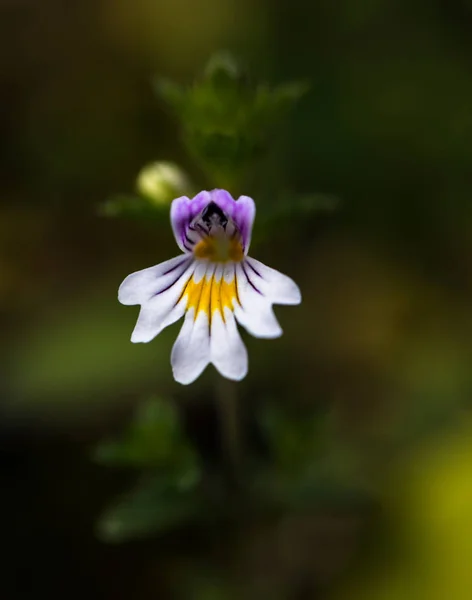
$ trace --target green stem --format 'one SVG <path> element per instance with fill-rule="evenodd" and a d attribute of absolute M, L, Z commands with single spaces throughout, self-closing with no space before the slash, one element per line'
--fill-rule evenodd
<path fill-rule="evenodd" d="M 242 452 L 241 425 L 238 402 L 237 383 L 221 378 L 216 385 L 216 397 L 220 419 L 223 450 L 225 454 L 225 459 L 229 467 L 231 477 L 235 483 L 239 482 L 241 476 L 242 458 Z"/>

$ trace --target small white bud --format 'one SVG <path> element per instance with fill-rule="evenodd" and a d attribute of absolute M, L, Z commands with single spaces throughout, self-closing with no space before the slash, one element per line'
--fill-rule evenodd
<path fill-rule="evenodd" d="M 181 196 L 190 194 L 192 187 L 189 179 L 184 171 L 175 163 L 163 161 L 157 161 L 144 166 L 139 173 L 136 181 L 136 185 L 138 193 L 154 203 L 157 204 L 167 205 L 174 199 Z"/>

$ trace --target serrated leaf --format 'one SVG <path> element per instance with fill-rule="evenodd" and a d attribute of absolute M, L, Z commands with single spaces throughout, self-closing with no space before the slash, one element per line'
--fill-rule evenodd
<path fill-rule="evenodd" d="M 270 148 L 269 137 L 287 109 L 305 94 L 309 87 L 306 82 L 291 82 L 274 87 L 265 85 L 251 86 L 232 56 L 223 52 L 213 56 L 208 63 L 203 76 L 191 86 L 183 88 L 167 80 L 158 78 L 153 81 L 154 88 L 160 97 L 164 98 L 177 111 L 183 133 L 184 143 L 210 177 L 223 166 L 236 171 L 243 170 L 253 163 L 255 159 Z"/>

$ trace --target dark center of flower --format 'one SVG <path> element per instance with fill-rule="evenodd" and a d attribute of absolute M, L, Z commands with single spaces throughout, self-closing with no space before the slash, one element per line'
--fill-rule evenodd
<path fill-rule="evenodd" d="M 205 234 L 196 245 L 193 250 L 195 257 L 202 259 L 208 259 L 215 262 L 222 262 L 233 261 L 238 262 L 242 260 L 244 256 L 241 240 L 238 228 L 232 220 L 228 218 L 222 209 L 215 202 L 210 202 L 202 212 L 196 223 L 195 227 Z"/>
<path fill-rule="evenodd" d="M 228 222 L 228 219 L 225 214 L 217 204 L 211 201 L 203 211 L 201 217 L 204 223 L 210 228 L 215 226 L 219 226 L 225 228 Z"/>

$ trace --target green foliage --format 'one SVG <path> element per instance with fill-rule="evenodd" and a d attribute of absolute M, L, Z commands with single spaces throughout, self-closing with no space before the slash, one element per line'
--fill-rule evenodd
<path fill-rule="evenodd" d="M 132 219 L 153 220 L 159 220 L 164 219 L 168 222 L 168 206 L 164 206 L 150 202 L 143 197 L 131 194 L 127 195 L 120 194 L 111 197 L 102 204 L 99 208 L 99 215 L 106 217 L 116 217 Z"/>
<path fill-rule="evenodd" d="M 257 161 L 270 151 L 275 131 L 298 101 L 307 93 L 309 87 L 306 82 L 291 82 L 272 87 L 261 83 L 252 86 L 247 75 L 229 53 L 221 52 L 211 57 L 199 78 L 191 85 L 184 86 L 160 77 L 154 78 L 152 82 L 155 92 L 171 109 L 178 120 L 183 142 L 188 152 L 206 175 L 211 187 L 222 187 L 237 195 L 249 173 L 256 169 Z M 146 165 L 137 176 L 136 185 L 137 194 L 117 195 L 108 199 L 99 209 L 101 216 L 160 221 L 168 218 L 168 204 L 175 198 L 182 195 L 193 195 L 197 189 L 179 166 L 168 162 L 157 162 Z M 275 199 L 271 197 L 261 208 L 256 239 L 263 238 L 265 229 L 276 226 L 288 218 L 295 220 L 322 210 L 331 210 L 336 204 L 336 200 L 327 196 L 308 194 L 301 196 L 288 193 Z"/>
<path fill-rule="evenodd" d="M 182 480 L 174 480 L 169 476 L 165 476 L 159 473 L 155 473 L 142 477 L 137 485 L 104 513 L 99 521 L 97 530 L 99 537 L 105 541 L 117 543 L 161 533 L 181 524 L 195 516 L 199 509 L 197 496 L 193 493 L 197 479 L 195 473 L 188 474 L 196 479 L 186 481 Z"/>
<path fill-rule="evenodd" d="M 283 229 L 289 224 L 296 225 L 316 216 L 320 213 L 325 213 L 333 211 L 339 206 L 339 199 L 331 195 L 314 193 L 308 194 L 282 193 L 275 197 L 262 202 L 258 208 L 257 219 L 257 227 L 254 229 L 251 241 L 252 245 L 260 244 Z"/>
<path fill-rule="evenodd" d="M 94 459 L 103 464 L 113 466 L 131 466 L 142 470 L 144 474 L 133 490 L 123 496 L 121 500 L 106 511 L 98 524 L 98 530 L 101 537 L 108 541 L 118 542 L 159 532 L 178 524 L 194 515 L 198 505 L 197 491 L 200 480 L 200 469 L 197 457 L 185 438 L 181 429 L 177 413 L 171 404 L 157 398 L 153 398 L 142 404 L 137 410 L 134 418 L 120 440 L 103 441 L 94 451 Z"/>
<path fill-rule="evenodd" d="M 308 85 L 303 82 L 291 83 L 273 87 L 262 84 L 251 86 L 246 77 L 232 57 L 225 53 L 212 56 L 201 77 L 192 86 L 181 87 L 172 82 L 159 78 L 154 81 L 155 91 L 172 109 L 179 121 L 185 146 L 189 152 L 206 173 L 214 185 L 232 190 L 244 177 L 249 169 L 254 168 L 254 161 L 264 155 L 270 147 L 270 137 L 275 127 L 300 98 L 308 91 Z"/>
<path fill-rule="evenodd" d="M 262 415 L 262 423 L 270 441 L 274 462 L 268 469 L 258 473 L 254 481 L 255 492 L 273 503 L 277 503 L 285 509 L 297 510 L 316 505 L 343 506 L 364 505 L 371 502 L 374 496 L 371 484 L 365 479 L 363 459 L 354 445 L 344 442 L 336 431 L 333 415 L 312 415 L 308 418 L 304 417 L 293 418 L 277 409 L 271 407 L 266 409 Z"/>
<path fill-rule="evenodd" d="M 202 476 L 199 459 L 182 432 L 178 416 L 172 404 L 154 397 L 141 405 L 137 410 L 134 418 L 119 440 L 103 441 L 94 451 L 94 459 L 104 465 L 136 468 L 142 473 L 136 486 L 105 511 L 97 527 L 101 538 L 110 542 L 119 542 L 160 533 L 201 517 L 205 511 L 212 520 L 233 519 L 234 502 L 224 502 L 225 493 L 221 486 L 224 479 L 224 473 L 213 473 L 213 484 L 203 490 L 200 485 Z M 304 510 L 307 506 L 320 505 L 341 506 L 364 505 L 374 498 L 368 484 L 360 475 L 360 458 L 353 448 L 341 442 L 334 432 L 330 417 L 292 418 L 270 407 L 262 413 L 261 421 L 269 440 L 273 461 L 270 465 L 260 466 L 250 474 L 245 492 L 246 500 L 264 514 L 274 508 L 282 512 Z M 216 509 L 208 512 L 208 506 L 212 506 Z"/>
<path fill-rule="evenodd" d="M 186 477 L 189 471 L 198 472 L 195 454 L 186 441 L 181 429 L 177 414 L 173 406 L 169 403 L 157 398 L 152 398 L 139 406 L 131 423 L 120 440 L 111 440 L 102 442 L 96 449 L 94 456 L 98 462 L 108 465 L 126 465 L 140 467 L 157 467 L 169 469 L 176 474 L 181 473 Z"/>

